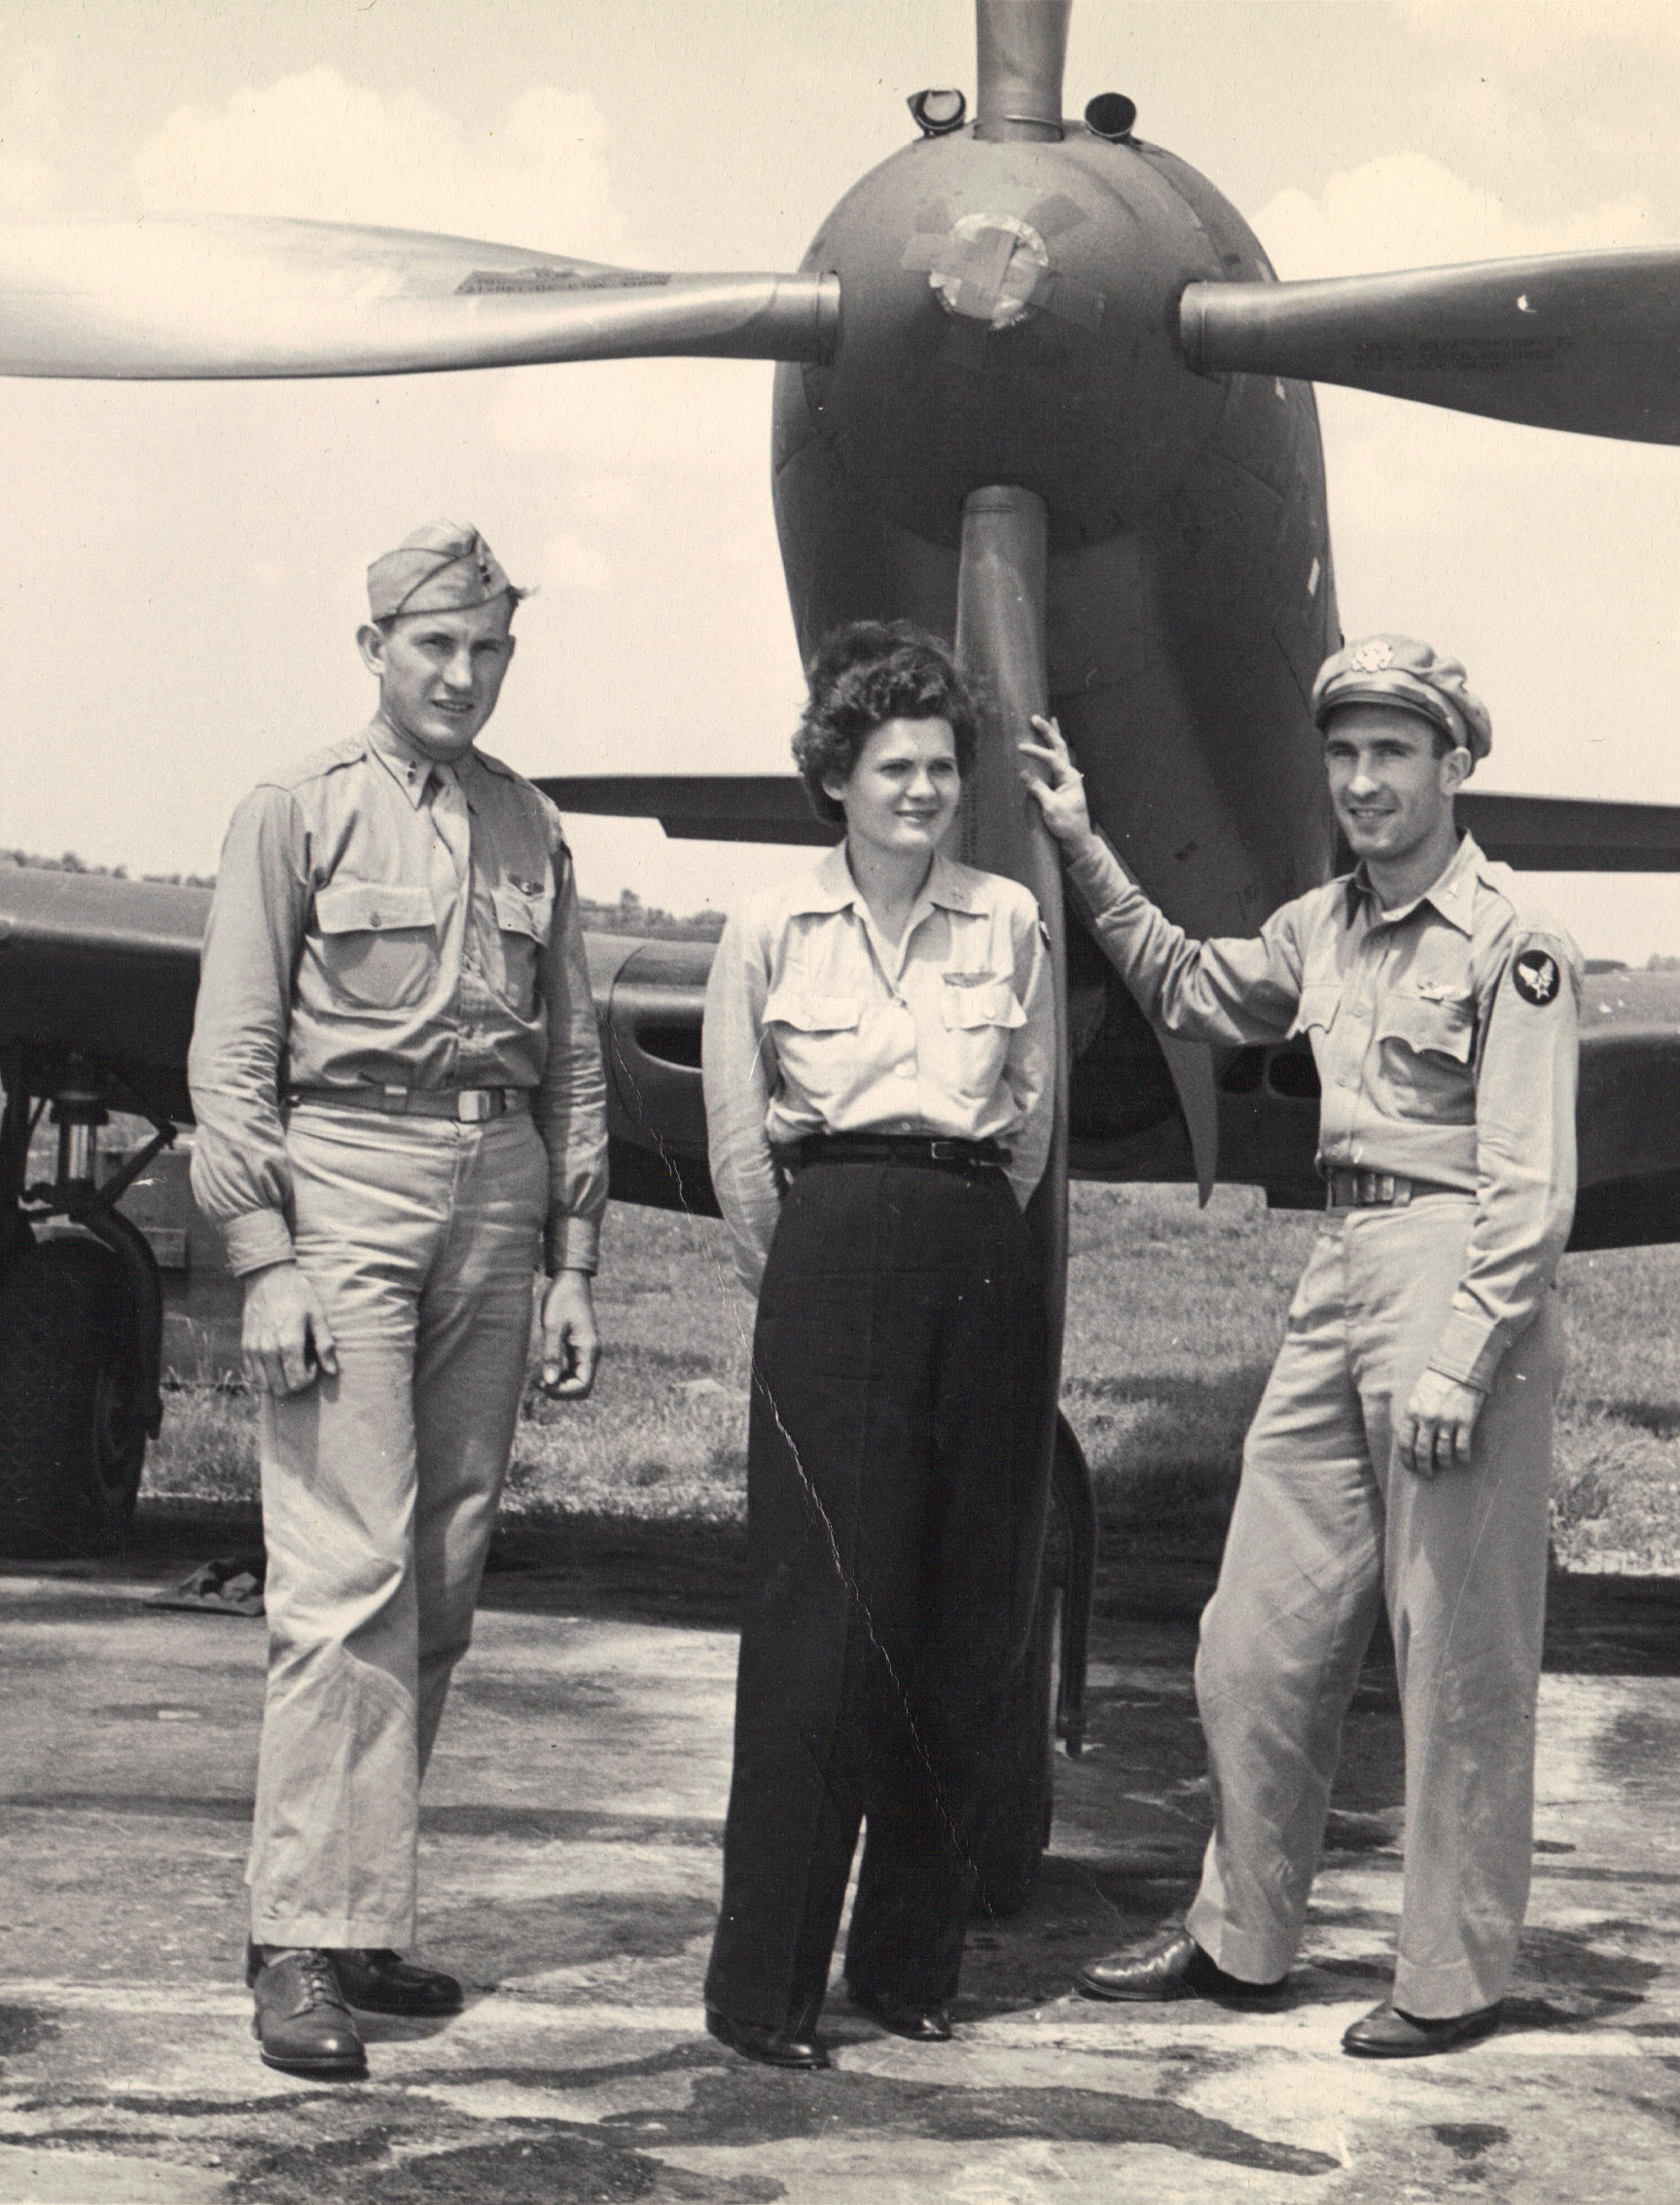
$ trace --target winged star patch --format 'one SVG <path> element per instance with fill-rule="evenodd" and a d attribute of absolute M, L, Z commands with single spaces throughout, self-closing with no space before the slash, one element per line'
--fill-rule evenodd
<path fill-rule="evenodd" d="M 1532 951 L 1519 955 L 1513 966 L 1513 979 L 1519 994 L 1527 1002 L 1536 1006 L 1545 1006 L 1556 996 L 1561 981 L 1556 960 L 1547 952 Z"/>

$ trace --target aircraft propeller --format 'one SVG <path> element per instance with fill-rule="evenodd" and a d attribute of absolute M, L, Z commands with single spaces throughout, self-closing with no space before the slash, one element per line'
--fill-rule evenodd
<path fill-rule="evenodd" d="M 1540 257 L 1336 279 L 1282 283 L 1192 283 L 1180 300 L 1180 342 L 1188 363 L 1202 373 L 1252 373 L 1340 384 L 1525 424 L 1653 443 L 1680 443 L 1680 249 L 1667 248 Z"/>
<path fill-rule="evenodd" d="M 673 274 L 633 270 L 486 242 L 373 228 L 270 218 L 43 221 L 0 227 L 0 375 L 132 378 L 248 378 L 381 374 L 666 354 L 804 361 L 829 358 L 838 333 L 839 282 L 824 274 Z"/>

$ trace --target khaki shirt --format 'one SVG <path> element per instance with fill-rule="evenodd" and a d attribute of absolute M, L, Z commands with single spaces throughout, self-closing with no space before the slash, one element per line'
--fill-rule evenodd
<path fill-rule="evenodd" d="M 852 879 L 842 844 L 830 852 L 811 874 L 761 893 L 731 919 L 717 947 L 706 994 L 702 1056 L 711 1173 L 743 1283 L 756 1294 L 779 1213 L 780 1186 L 773 1151 L 810 1134 L 873 1131 L 998 1141 L 1012 1152 L 1009 1178 L 1023 1208 L 1044 1168 L 1052 1135 L 1055 1014 L 1050 962 L 1035 900 L 1024 886 L 937 856 L 899 943 L 881 938 Z"/>
<path fill-rule="evenodd" d="M 232 1270 L 241 1274 L 291 1257 L 290 1190 L 280 1100 L 287 1087 L 380 1085 L 425 1088 L 514 1087 L 528 1090 L 552 1173 L 545 1257 L 550 1266 L 593 1270 L 608 1183 L 604 1072 L 579 926 L 575 882 L 558 814 L 547 797 L 502 764 L 472 750 L 456 765 L 470 822 L 470 880 L 462 882 L 433 825 L 431 764 L 380 720 L 259 786 L 237 806 L 225 843 L 205 941 L 188 1073 L 197 1129 L 191 1179 L 201 1209 L 224 1232 Z"/>
<path fill-rule="evenodd" d="M 1256 937 L 1194 942 L 1152 905 L 1100 841 L 1081 853 L 1068 874 L 1105 947 L 1147 1014 L 1174 1034 L 1218 1044 L 1250 1045 L 1306 1033 L 1322 1088 L 1319 1168 L 1352 1167 L 1435 1181 L 1475 1195 L 1478 1207 L 1452 1309 L 1428 1362 L 1440 1373 L 1486 1391 L 1505 1349 L 1532 1319 L 1566 1244 L 1576 1192 L 1575 1113 L 1581 954 L 1564 931 L 1521 916 L 1514 876 L 1465 836 L 1437 882 L 1414 903 L 1384 912 L 1360 869 L 1277 909 Z"/>

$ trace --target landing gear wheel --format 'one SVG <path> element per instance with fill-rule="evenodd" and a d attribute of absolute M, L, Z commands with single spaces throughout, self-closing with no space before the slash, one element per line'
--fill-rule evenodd
<path fill-rule="evenodd" d="M 122 1264 L 112 1250 L 90 1239 L 64 1237 L 35 1245 L 12 1266 L 0 1288 L 0 1551 L 18 1557 L 59 1559 L 102 1553 L 121 1544 L 135 1505 L 146 1445 L 141 1360 L 133 1302 Z"/>

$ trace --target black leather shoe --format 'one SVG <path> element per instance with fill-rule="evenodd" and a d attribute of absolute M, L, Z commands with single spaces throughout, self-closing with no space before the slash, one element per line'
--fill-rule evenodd
<path fill-rule="evenodd" d="M 1084 1996 L 1112 2001 L 1162 2001 L 1196 1996 L 1239 2009 L 1267 2009 L 1281 2006 L 1288 1994 L 1287 1976 L 1262 1984 L 1232 1975 L 1217 1966 L 1182 1925 L 1168 1928 L 1139 1951 L 1109 1954 L 1088 1965 L 1076 1977 L 1076 1986 Z"/>
<path fill-rule="evenodd" d="M 336 1948 L 330 1953 L 344 2000 L 352 2008 L 384 2014 L 432 2017 L 459 2013 L 464 2002 L 461 1983 L 449 1974 L 411 1963 L 389 1948 Z"/>
<path fill-rule="evenodd" d="M 826 2047 L 813 2036 L 801 2036 L 770 2026 L 733 2020 L 709 2006 L 705 2011 L 705 2024 L 709 2034 L 730 2048 L 754 2061 L 785 2069 L 823 2069 L 829 2065 Z"/>
<path fill-rule="evenodd" d="M 861 1991 L 848 1985 L 848 1992 L 853 2008 L 877 2021 L 888 2032 L 913 2042 L 941 2043 L 952 2040 L 952 2026 L 948 2011 L 943 2004 L 928 2007 L 885 1993 Z"/>
<path fill-rule="evenodd" d="M 1435 2019 L 1411 2016 L 1397 2009 L 1390 2002 L 1383 2002 L 1347 2028 L 1342 2039 L 1342 2048 L 1353 2056 L 1371 2058 L 1398 2058 L 1423 2056 L 1454 2049 L 1487 2037 L 1498 2028 L 1502 2013 L 1502 2001 L 1459 2015 Z"/>
<path fill-rule="evenodd" d="M 357 2026 L 342 1998 L 330 1955 L 313 1948 L 253 1948 L 255 2010 L 252 2025 L 264 2063 L 280 2071 L 324 2080 L 361 2079 L 367 2072 L 366 2054 Z"/>

